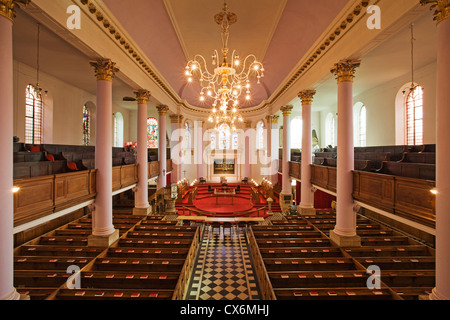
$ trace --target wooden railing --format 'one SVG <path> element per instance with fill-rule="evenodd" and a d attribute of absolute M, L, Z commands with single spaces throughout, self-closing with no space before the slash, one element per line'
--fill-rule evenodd
<path fill-rule="evenodd" d="M 94 199 L 96 194 L 96 169 L 57 174 L 25 179 L 14 180 L 14 186 L 20 188 L 18 192 L 14 193 L 14 226 L 18 226 L 23 224 L 46 216 L 77 205 L 89 200 Z M 112 168 L 112 191 L 116 191 L 136 184 L 138 180 L 137 175 L 137 164 L 133 164 L 114 167 Z M 159 162 L 150 162 L 148 168 L 148 179 L 159 176 Z"/>
<path fill-rule="evenodd" d="M 184 207 L 183 205 L 182 209 L 183 215 L 185 215 L 192 216 L 192 212 L 193 213 L 198 216 L 204 216 L 213 217 L 217 215 L 225 215 L 231 217 L 249 216 L 250 215 L 254 213 L 257 213 L 257 217 L 265 217 L 267 213 L 268 209 L 266 206 L 247 211 L 236 212 L 228 214 L 218 213 L 207 211 L 198 210 L 198 209 L 191 207 Z"/>
<path fill-rule="evenodd" d="M 358 201 L 367 205 L 430 227 L 435 227 L 435 196 L 430 192 L 435 186 L 435 182 L 430 180 L 419 179 L 362 171 L 353 171 L 353 198 Z M 311 165 L 311 182 L 312 184 L 335 193 L 337 182 L 337 169 L 334 167 L 329 167 L 317 165 Z M 290 162 L 291 176 L 296 178 L 299 171 L 300 163 L 294 163 Z"/>

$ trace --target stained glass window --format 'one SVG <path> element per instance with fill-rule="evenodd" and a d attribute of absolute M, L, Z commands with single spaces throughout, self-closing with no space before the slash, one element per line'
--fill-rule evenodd
<path fill-rule="evenodd" d="M 211 149 L 214 150 L 215 150 L 217 146 L 216 141 L 216 135 L 215 133 L 211 133 Z"/>
<path fill-rule="evenodd" d="M 257 133 L 256 139 L 257 139 L 256 143 L 257 149 L 263 149 L 264 147 L 264 125 L 263 121 L 259 121 L 257 125 L 257 130 L 256 135 Z"/>
<path fill-rule="evenodd" d="M 25 122 L 25 143 L 30 144 L 42 144 L 42 135 L 43 127 L 42 129 L 43 115 L 43 103 L 42 96 L 35 89 L 32 85 L 28 85 L 26 89 L 26 99 Z"/>
<path fill-rule="evenodd" d="M 232 136 L 232 148 L 233 150 L 237 150 L 239 145 L 239 138 L 237 133 L 234 133 Z"/>
<path fill-rule="evenodd" d="M 154 118 L 148 118 L 147 123 L 147 147 L 150 148 L 158 148 L 158 123 L 156 119 Z"/>
<path fill-rule="evenodd" d="M 88 146 L 90 143 L 90 128 L 91 116 L 89 108 L 85 106 L 83 106 L 82 119 L 82 127 L 83 141 L 83 145 Z"/>
<path fill-rule="evenodd" d="M 423 91 L 422 87 L 418 86 L 413 90 L 410 91 L 406 99 L 406 145 L 419 145 L 423 144 Z"/>
<path fill-rule="evenodd" d="M 222 124 L 219 128 L 219 133 L 218 131 L 219 136 L 218 140 L 219 144 L 219 149 L 222 150 L 230 149 L 231 142 L 231 138 L 230 127 L 226 124 Z"/>

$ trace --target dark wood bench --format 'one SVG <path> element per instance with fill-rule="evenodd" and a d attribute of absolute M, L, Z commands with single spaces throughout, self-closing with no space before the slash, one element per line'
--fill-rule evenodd
<path fill-rule="evenodd" d="M 125 299 L 134 300 L 171 300 L 174 293 L 173 290 L 138 290 L 130 289 L 126 290 L 120 289 L 81 289 L 77 290 L 63 289 L 58 292 L 58 293 L 55 299 L 58 300 L 121 300 Z"/>
<path fill-rule="evenodd" d="M 359 258 L 357 259 L 360 263 L 366 267 L 371 265 L 375 265 L 379 266 L 381 270 L 435 270 L 435 258 L 433 257 L 376 257 L 366 257 L 364 258 Z"/>
<path fill-rule="evenodd" d="M 414 256 L 427 256 L 431 254 L 429 251 L 430 249 L 425 246 L 421 245 L 409 245 L 405 246 L 387 246 L 371 247 L 349 248 L 345 248 L 344 251 L 348 253 L 353 257 L 391 257 Z"/>
<path fill-rule="evenodd" d="M 378 173 L 387 174 L 397 176 L 428 180 L 435 181 L 436 173 L 436 164 L 422 163 L 396 162 L 389 161 L 387 162 L 383 162 L 382 167 L 376 172 Z"/>
<path fill-rule="evenodd" d="M 278 300 L 352 300 L 393 300 L 394 298 L 389 289 L 374 290 L 370 290 L 366 288 L 353 288 L 349 289 L 315 289 L 311 290 L 307 289 L 273 289 Z"/>
<path fill-rule="evenodd" d="M 178 259 L 182 259 L 186 257 L 189 252 L 189 248 L 181 248 L 177 249 L 171 248 L 160 248 L 144 249 L 140 248 L 128 247 L 119 247 L 115 248 L 109 248 L 107 252 L 107 257 L 135 258 L 151 258 L 172 259 L 170 258 Z"/>
<path fill-rule="evenodd" d="M 96 259 L 93 270 L 105 271 L 144 272 L 180 272 L 185 262 L 185 259 L 177 259 L 135 258 L 117 258 L 108 257 L 104 258 L 100 258 Z"/>
<path fill-rule="evenodd" d="M 258 246 L 261 248 L 265 248 L 282 247 L 280 248 L 289 247 L 320 247 L 332 245 L 331 244 L 330 240 L 326 238 L 313 238 L 309 239 L 271 239 L 257 240 Z"/>
<path fill-rule="evenodd" d="M 25 256 L 16 256 L 14 259 L 14 270 L 67 270 L 68 267 L 72 265 L 76 265 L 81 268 L 87 264 L 91 259 L 86 258 L 68 257 L 48 257 L 40 256 L 36 257 L 32 256 L 31 257 Z"/>
<path fill-rule="evenodd" d="M 261 248 L 260 251 L 262 258 L 323 258 L 338 257 L 342 257 L 342 253 L 340 249 L 335 247 L 316 247 L 312 248 Z"/>
<path fill-rule="evenodd" d="M 327 271 L 350 270 L 357 270 L 356 266 L 353 260 L 349 258 L 345 258 L 339 257 L 341 258 L 279 258 L 273 259 L 267 258 L 263 259 L 266 268 L 268 272 L 277 271 Z"/>
<path fill-rule="evenodd" d="M 151 239 L 127 238 L 125 239 L 119 239 L 119 246 L 128 247 L 135 247 L 156 248 L 183 248 L 190 247 L 193 239 Z"/>
<path fill-rule="evenodd" d="M 104 248 L 96 247 L 69 246 L 61 246 L 39 245 L 24 245 L 19 248 L 19 256 L 52 256 L 56 257 L 60 256 L 69 257 L 95 257 L 105 250 Z"/>

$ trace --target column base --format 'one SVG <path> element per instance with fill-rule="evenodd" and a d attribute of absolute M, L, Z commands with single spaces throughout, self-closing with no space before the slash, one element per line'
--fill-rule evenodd
<path fill-rule="evenodd" d="M 119 230 L 115 230 L 111 235 L 107 236 L 100 236 L 90 235 L 88 238 L 88 246 L 91 247 L 108 247 L 110 246 L 119 239 Z"/>
<path fill-rule="evenodd" d="M 361 245 L 361 239 L 358 235 L 352 236 L 344 236 L 337 234 L 336 234 L 334 230 L 330 230 L 330 240 L 337 244 L 338 246 L 343 247 L 360 247 Z"/>
<path fill-rule="evenodd" d="M 433 288 L 431 294 L 430 294 L 427 296 L 420 296 L 418 297 L 422 300 L 449 300 L 449 298 L 447 298 L 437 293 L 436 288 L 437 287 Z"/>
<path fill-rule="evenodd" d="M 151 214 L 152 213 L 152 209 L 150 205 L 149 207 L 145 208 L 133 208 L 133 210 L 132 215 L 141 216 L 146 216 Z"/>
<path fill-rule="evenodd" d="M 300 215 L 305 216 L 316 216 L 316 209 L 314 208 L 303 208 L 299 206 L 297 207 L 297 211 Z"/>

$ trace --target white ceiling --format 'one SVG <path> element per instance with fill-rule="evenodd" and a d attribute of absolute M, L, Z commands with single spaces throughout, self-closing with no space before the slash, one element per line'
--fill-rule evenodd
<path fill-rule="evenodd" d="M 111 11 L 177 93 L 193 105 L 198 105 L 198 91 L 193 87 L 186 87 L 183 71 L 187 61 L 193 54 L 200 53 L 209 57 L 214 49 L 220 49 L 221 45 L 219 28 L 212 17 L 221 10 L 224 3 L 220 0 L 126 0 L 103 0 Z M 266 70 L 266 75 L 253 98 L 252 105 L 258 104 L 272 94 L 347 2 L 347 0 L 263 0 L 259 1 L 239 0 L 228 0 L 229 9 L 237 14 L 238 22 L 230 27 L 230 48 L 237 48 L 241 56 L 253 53 L 261 56 Z M 411 72 L 410 51 L 410 29 L 406 27 L 363 57 L 361 66 L 357 71 L 355 85 L 355 95 Z M 45 27 L 41 27 L 41 70 L 46 73 L 95 95 L 96 83 L 93 71 L 88 62 L 89 58 Z M 36 67 L 36 41 L 37 29 L 36 22 L 20 9 L 13 28 L 14 44 L 14 59 L 32 67 Z M 429 11 L 415 21 L 415 68 L 419 68 L 436 60 L 437 41 L 435 24 Z M 314 100 L 314 109 L 318 110 L 336 104 L 336 85 L 334 77 L 330 74 L 317 88 L 318 93 Z M 133 89 L 118 79 L 114 83 L 114 102 L 126 108 L 135 109 L 137 104 L 122 101 L 123 96 L 133 96 Z M 294 97 L 293 103 L 299 99 Z"/>

